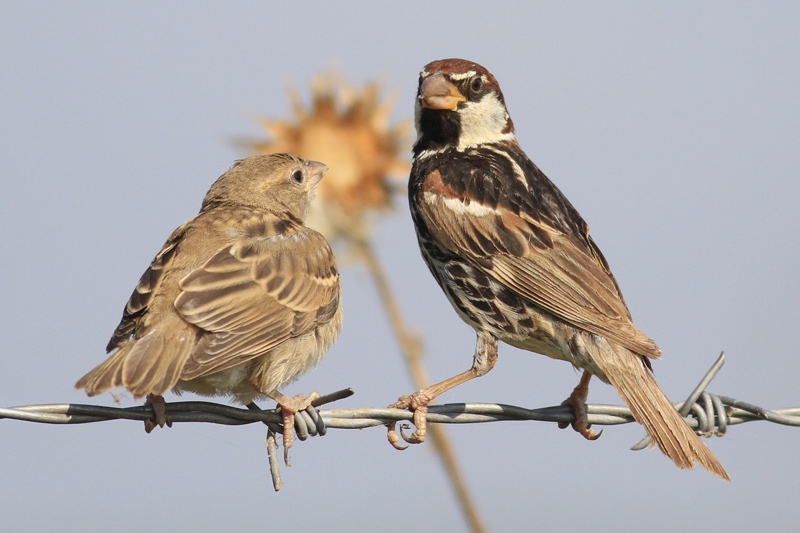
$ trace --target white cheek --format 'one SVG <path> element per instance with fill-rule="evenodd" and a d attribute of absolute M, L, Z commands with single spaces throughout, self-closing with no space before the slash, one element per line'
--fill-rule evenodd
<path fill-rule="evenodd" d="M 508 121 L 509 116 L 505 108 L 495 95 L 490 93 L 478 102 L 467 102 L 459 112 L 461 119 L 461 133 L 457 150 L 462 151 L 468 148 L 483 144 L 510 140 L 514 139 L 513 133 L 503 133 Z"/>

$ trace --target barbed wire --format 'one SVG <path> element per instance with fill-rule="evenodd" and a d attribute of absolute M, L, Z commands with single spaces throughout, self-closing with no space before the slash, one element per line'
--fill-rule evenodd
<path fill-rule="evenodd" d="M 800 406 L 769 410 L 731 397 L 704 392 L 706 388 L 725 362 L 724 351 L 687 399 L 676 406 L 690 427 L 700 434 L 707 436 L 725 434 L 729 426 L 761 420 L 788 426 L 800 427 Z M 316 408 L 349 397 L 354 393 L 351 389 L 344 389 L 316 399 L 312 407 L 296 416 L 295 428 L 299 440 L 306 440 L 309 436 L 325 434 L 326 428 L 359 429 L 413 420 L 413 415 L 409 410 L 390 408 L 319 409 Z M 211 402 L 191 401 L 166 403 L 167 415 L 171 422 L 201 422 L 225 425 L 241 425 L 261 422 L 269 426 L 267 447 L 275 491 L 282 485 L 276 452 L 275 433 L 280 431 L 282 419 L 279 409 L 261 410 L 252 404 L 245 409 Z M 504 404 L 480 403 L 454 403 L 429 406 L 428 419 L 429 423 L 466 424 L 507 421 L 539 421 L 561 423 L 571 423 L 575 417 L 571 407 L 562 405 L 532 409 Z M 152 405 L 123 408 L 78 404 L 50 404 L 0 408 L 0 418 L 51 424 L 80 424 L 124 419 L 142 421 L 156 419 Z M 635 422 L 627 406 L 599 404 L 587 405 L 587 418 L 590 425 L 617 425 Z M 631 448 L 635 450 L 646 448 L 650 441 L 648 436 Z"/>

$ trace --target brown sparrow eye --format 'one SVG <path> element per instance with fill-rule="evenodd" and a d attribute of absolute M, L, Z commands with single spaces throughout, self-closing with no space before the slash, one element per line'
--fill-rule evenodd
<path fill-rule="evenodd" d="M 296 170 L 291 174 L 291 179 L 297 183 L 302 183 L 303 181 L 303 175 L 301 170 Z"/>
<path fill-rule="evenodd" d="M 483 83 L 483 78 L 480 76 L 475 76 L 470 82 L 470 87 L 471 91 L 476 93 L 480 91 L 483 87 L 484 81 Z"/>

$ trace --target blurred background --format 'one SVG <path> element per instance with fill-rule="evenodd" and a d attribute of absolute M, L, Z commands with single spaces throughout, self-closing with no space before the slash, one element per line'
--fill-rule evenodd
<path fill-rule="evenodd" d="M 794 339 L 799 321 L 800 213 L 800 5 L 793 3 L 531 3 L 516 7 L 469 1 L 453 4 L 407 1 L 399 7 L 344 1 L 292 7 L 258 2 L 214 3 L 3 2 L 0 6 L 0 174 L 2 181 L 0 288 L 0 406 L 52 403 L 138 404 L 125 393 L 88 399 L 71 385 L 99 362 L 134 284 L 171 231 L 196 213 L 210 184 L 257 143 L 275 141 L 263 118 L 295 125 L 320 94 L 319 75 L 329 75 L 341 111 L 369 86 L 377 99 L 366 120 L 395 142 L 384 185 L 403 188 L 413 134 L 410 130 L 418 72 L 430 60 L 459 56 L 483 64 L 499 79 L 523 149 L 579 209 L 612 267 L 638 326 L 659 344 L 665 356 L 653 365 L 661 387 L 675 402 L 685 398 L 723 349 L 729 360 L 708 390 L 770 408 L 796 406 L 800 361 Z M 278 494 L 271 488 L 262 425 L 234 427 L 184 423 L 146 435 L 140 423 L 121 421 L 75 426 L 51 426 L 7 420 L 0 421 L 0 513 L 7 531 L 193 530 L 466 531 L 468 527 L 430 443 L 398 453 L 386 443 L 385 429 L 337 430 L 295 445 Z M 728 484 L 701 470 L 680 471 L 657 451 L 628 451 L 644 433 L 636 424 L 608 428 L 595 443 L 548 423 L 510 422 L 447 427 L 477 510 L 490 531 L 634 531 L 791 531 L 800 519 L 798 429 L 758 422 L 731 427 L 725 437 L 706 441 L 734 479 Z M 285 390 L 291 394 L 354 387 L 356 395 L 331 407 L 383 407 L 415 389 L 368 270 L 345 243 L 338 244 L 346 307 L 344 333 L 319 367 Z M 359 221 L 388 276 L 410 328 L 422 337 L 426 369 L 437 382 L 470 367 L 475 333 L 456 316 L 419 256 L 405 197 L 399 193 Z M 532 408 L 559 404 L 580 378 L 568 364 L 503 346 L 495 370 L 440 397 L 439 402 L 500 402 Z M 594 381 L 588 402 L 622 404 L 614 389 Z"/>

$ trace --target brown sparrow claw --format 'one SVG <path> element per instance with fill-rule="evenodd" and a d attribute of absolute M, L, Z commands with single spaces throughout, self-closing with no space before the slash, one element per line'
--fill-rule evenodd
<path fill-rule="evenodd" d="M 575 414 L 575 420 L 570 423 L 564 422 L 560 422 L 558 425 L 560 429 L 564 429 L 570 424 L 574 430 L 582 435 L 586 440 L 596 440 L 601 436 L 602 430 L 598 433 L 591 429 L 587 419 L 586 403 L 579 402 L 574 398 L 570 397 L 561 404 L 571 406 Z"/>
<path fill-rule="evenodd" d="M 287 466 L 291 466 L 288 456 L 288 450 L 292 447 L 294 438 L 293 433 L 295 422 L 295 414 L 308 408 L 319 395 L 316 391 L 312 391 L 307 397 L 301 394 L 295 396 L 290 398 L 277 391 L 272 391 L 267 395 L 277 402 L 282 411 L 283 427 L 284 462 Z"/>
<path fill-rule="evenodd" d="M 401 435 L 404 441 L 410 444 L 419 444 L 425 442 L 427 435 L 427 417 L 428 409 L 427 405 L 419 405 L 414 410 L 413 422 L 416 428 L 410 436 L 406 436 L 402 431 L 403 427 L 401 425 Z"/>
<path fill-rule="evenodd" d="M 575 419 L 571 423 L 572 428 L 588 440 L 596 440 L 602 434 L 602 430 L 598 433 L 590 429 L 590 425 L 587 418 L 586 400 L 588 395 L 588 385 L 591 378 L 591 374 L 585 371 L 579 383 L 570 395 L 561 405 L 566 405 L 571 407 L 575 415 Z M 566 428 L 569 423 L 565 422 L 560 422 L 557 426 L 561 429 Z"/>
<path fill-rule="evenodd" d="M 405 424 L 400 426 L 400 435 L 405 442 L 409 444 L 419 444 L 425 442 L 427 435 L 427 417 L 428 409 L 427 405 L 432 399 L 421 390 L 413 394 L 400 397 L 397 402 L 389 406 L 390 408 L 407 409 L 413 411 L 413 423 L 416 428 L 409 437 L 404 433 L 403 429 L 409 429 L 409 425 Z M 396 422 L 387 426 L 389 442 L 398 450 L 403 450 L 407 448 L 397 444 L 399 440 L 396 429 Z"/>
<path fill-rule="evenodd" d="M 392 422 L 387 424 L 388 436 L 388 440 L 391 445 L 397 450 L 401 451 L 406 449 L 409 447 L 398 444 L 400 438 L 397 433 L 397 421 Z M 402 425 L 401 427 L 401 433 L 402 435 Z M 405 423 L 403 426 L 406 426 Z"/>
<path fill-rule="evenodd" d="M 149 434 L 156 426 L 156 425 L 163 428 L 165 424 L 168 427 L 172 427 L 172 422 L 166 415 L 166 403 L 163 397 L 159 395 L 148 394 L 146 400 L 145 405 L 152 405 L 155 415 L 155 420 L 148 419 L 144 421 L 145 427 L 145 431 Z"/>
<path fill-rule="evenodd" d="M 419 444 L 425 441 L 427 433 L 425 429 L 420 430 L 418 427 L 409 437 L 403 431 L 403 429 L 409 429 L 410 426 L 403 424 L 400 429 L 400 433 L 404 441 L 410 444 Z"/>

